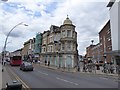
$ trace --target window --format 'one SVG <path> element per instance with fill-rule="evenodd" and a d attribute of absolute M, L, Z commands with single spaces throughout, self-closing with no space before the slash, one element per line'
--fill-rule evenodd
<path fill-rule="evenodd" d="M 50 46 L 51 48 L 51 53 L 52 51 L 52 46 Z"/>
<path fill-rule="evenodd" d="M 65 31 L 62 31 L 62 36 L 65 37 Z"/>
<path fill-rule="evenodd" d="M 71 50 L 71 42 L 68 42 L 68 50 Z"/>
<path fill-rule="evenodd" d="M 64 44 L 62 44 L 62 50 L 64 50 Z"/>
<path fill-rule="evenodd" d="M 48 52 L 50 52 L 50 47 L 48 45 Z"/>
<path fill-rule="evenodd" d="M 46 44 L 46 40 L 45 41 L 44 39 L 43 44 Z"/>
<path fill-rule="evenodd" d="M 71 37 L 71 30 L 67 30 L 67 37 Z"/>
<path fill-rule="evenodd" d="M 111 46 L 108 46 L 108 49 L 111 50 L 112 49 Z"/>
<path fill-rule="evenodd" d="M 109 34 L 111 30 L 112 29 L 108 29 L 107 32 L 107 34 Z"/>
<path fill-rule="evenodd" d="M 45 49 L 44 47 L 44 51 L 45 53 Z"/>
<path fill-rule="evenodd" d="M 111 37 L 108 37 L 107 40 L 110 41 L 111 39 Z"/>
<path fill-rule="evenodd" d="M 73 45 L 73 52 L 75 48 Z"/>
<path fill-rule="evenodd" d="M 51 36 L 50 38 L 50 42 L 52 42 L 53 41 Z"/>

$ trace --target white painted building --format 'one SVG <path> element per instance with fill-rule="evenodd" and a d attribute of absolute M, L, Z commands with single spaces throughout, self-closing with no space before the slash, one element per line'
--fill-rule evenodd
<path fill-rule="evenodd" d="M 110 0 L 110 1 L 107 6 L 108 7 L 110 7 L 110 18 L 111 30 L 112 44 L 112 52 L 109 54 L 112 54 L 114 56 L 116 63 L 116 64 L 120 65 L 120 0 Z"/>

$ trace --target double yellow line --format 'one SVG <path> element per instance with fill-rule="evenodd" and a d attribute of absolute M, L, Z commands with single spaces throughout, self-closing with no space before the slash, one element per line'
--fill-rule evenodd
<path fill-rule="evenodd" d="M 29 86 L 24 83 L 22 79 L 20 79 L 10 68 L 9 70 L 13 76 L 14 76 L 16 80 L 21 82 L 24 89 L 25 90 L 31 90 Z"/>

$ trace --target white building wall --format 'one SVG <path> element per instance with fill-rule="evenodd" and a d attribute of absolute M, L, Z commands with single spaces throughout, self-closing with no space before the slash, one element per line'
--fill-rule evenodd
<path fill-rule="evenodd" d="M 118 3 L 118 50 L 120 50 L 120 0 Z"/>
<path fill-rule="evenodd" d="M 119 47 L 120 43 L 120 39 L 118 38 L 120 38 L 119 34 L 120 36 L 120 25 L 118 25 L 118 22 L 120 22 L 120 2 L 115 2 L 111 8 L 110 11 L 110 18 L 111 22 L 110 20 L 111 26 L 111 30 L 112 44 L 112 48 L 113 52 L 115 50 L 120 50 L 120 45 Z M 119 12 L 119 13 L 118 14 L 118 12 Z M 118 19 L 118 17 L 119 17 L 119 18 Z"/>

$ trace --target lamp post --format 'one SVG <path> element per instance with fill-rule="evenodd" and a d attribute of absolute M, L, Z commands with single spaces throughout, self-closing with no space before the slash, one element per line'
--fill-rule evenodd
<path fill-rule="evenodd" d="M 25 26 L 29 26 L 27 24 L 23 24 L 24 23 L 22 22 L 16 25 L 8 32 L 4 45 L 4 51 L 6 51 L 6 45 L 8 38 L 10 34 L 17 26 L 22 25 L 22 24 Z"/>
<path fill-rule="evenodd" d="M 94 40 L 91 40 L 93 46 L 93 44 Z"/>
<path fill-rule="evenodd" d="M 106 70 L 106 55 L 102 56 L 104 57 L 104 74 L 106 72 L 105 68 Z"/>
<path fill-rule="evenodd" d="M 27 24 L 23 24 L 23 22 L 21 22 L 19 23 L 12 28 L 8 33 L 6 37 L 3 49 L 3 62 L 5 59 L 5 55 L 7 42 L 8 38 L 10 34 L 17 26 L 21 25 L 28 26 Z"/>

